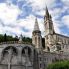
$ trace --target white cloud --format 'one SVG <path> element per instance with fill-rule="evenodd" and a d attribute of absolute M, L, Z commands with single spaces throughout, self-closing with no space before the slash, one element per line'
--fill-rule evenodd
<path fill-rule="evenodd" d="M 4 29 L 2 25 L 0 25 L 0 34 L 4 34 L 5 33 Z"/>
<path fill-rule="evenodd" d="M 61 26 L 60 21 L 54 20 L 53 23 L 54 28 L 55 32 L 60 34 L 61 32 L 60 28 Z"/>
<path fill-rule="evenodd" d="M 65 25 L 69 28 L 69 15 L 66 15 L 62 17 L 62 21 L 64 24 Z"/>
<path fill-rule="evenodd" d="M 61 0 L 61 1 L 64 5 L 69 6 L 69 0 Z"/>
<path fill-rule="evenodd" d="M 48 0 L 26 0 L 29 4 L 30 2 L 30 6 L 32 6 L 33 10 L 34 11 L 40 9 L 42 9 L 46 7 L 47 4 L 48 7 L 52 7 L 54 4 L 55 0 L 50 0 L 52 1 Z"/>
<path fill-rule="evenodd" d="M 17 20 L 18 26 L 23 27 L 24 27 L 29 30 L 32 30 L 34 25 L 35 20 L 35 16 L 31 15 L 30 15 L 24 19 Z"/>
<path fill-rule="evenodd" d="M 1 3 L 0 6 L 0 20 L 2 20 L 5 26 L 4 27 L 0 24 L 1 25 L 0 29 L 0 33 L 4 34 L 5 33 L 9 34 L 10 35 L 16 35 L 14 34 L 20 35 L 21 33 L 25 36 L 27 36 L 31 37 L 32 35 L 32 31 L 34 26 L 35 20 L 35 16 L 31 15 L 30 14 L 27 18 L 26 16 L 26 19 L 22 19 L 16 20 L 18 15 L 20 12 L 20 11 L 17 6 L 12 5 L 10 6 L 4 3 Z M 25 31 L 21 29 L 24 28 L 26 29 L 30 31 L 29 32 L 25 32 Z"/>
<path fill-rule="evenodd" d="M 1 22 L 0 23 L 0 33 L 2 34 L 6 33 L 11 35 L 20 34 L 22 32 L 20 28 L 15 26 L 17 26 L 16 20 L 18 15 L 19 15 L 20 11 L 18 7 L 12 4 L 10 5 L 5 4 L 7 3 L 1 3 L 0 6 L 0 21 L 3 21 Z M 3 25 L 4 25 L 4 26 L 3 27 Z M 14 34 L 11 34 L 12 33 Z"/>
<path fill-rule="evenodd" d="M 10 6 L 4 3 L 1 3 L 0 6 L 0 18 L 4 23 L 6 25 L 10 24 L 11 26 L 11 23 L 14 24 L 14 20 L 15 22 L 18 15 L 20 12 L 20 11 L 17 6 L 13 5 Z"/>
<path fill-rule="evenodd" d="M 3 26 L 0 24 L 0 33 L 2 34 L 7 33 L 9 35 L 14 35 L 12 36 L 18 35 L 19 36 L 22 32 L 23 36 L 27 36 L 31 37 L 32 35 L 32 31 L 34 26 L 35 20 L 35 16 L 31 15 L 29 16 L 25 19 L 16 20 L 13 24 L 8 23 L 11 25 L 7 25 Z M 29 30 L 29 32 L 25 32 L 22 28 L 24 28 L 28 30 Z M 16 25 L 15 26 L 15 24 L 16 24 Z"/>
<path fill-rule="evenodd" d="M 38 10 L 40 11 L 36 11 L 35 14 L 40 16 L 44 16 L 45 14 L 45 10 Z"/>
<path fill-rule="evenodd" d="M 61 13 L 63 12 L 61 8 L 52 8 L 54 9 L 50 10 L 51 15 L 52 13 L 53 18 L 55 18 L 55 19 L 59 17 L 60 17 Z"/>

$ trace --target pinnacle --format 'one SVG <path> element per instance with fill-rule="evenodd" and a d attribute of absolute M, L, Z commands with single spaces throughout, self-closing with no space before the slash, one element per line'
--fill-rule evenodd
<path fill-rule="evenodd" d="M 35 20 L 34 31 L 38 31 L 37 30 L 39 31 L 39 27 L 38 23 L 37 18 Z"/>
<path fill-rule="evenodd" d="M 49 14 L 47 6 L 46 7 L 46 15 L 49 16 Z"/>

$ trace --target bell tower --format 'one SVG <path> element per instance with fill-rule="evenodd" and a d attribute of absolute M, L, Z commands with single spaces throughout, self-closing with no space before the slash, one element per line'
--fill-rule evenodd
<path fill-rule="evenodd" d="M 48 8 L 46 6 L 46 13 L 45 11 L 44 21 L 45 31 L 45 35 L 52 34 L 54 33 L 54 29 L 53 25 L 52 18 L 48 11 Z"/>
<path fill-rule="evenodd" d="M 32 33 L 32 44 L 35 45 L 36 48 L 42 48 L 42 40 L 41 31 L 40 31 L 37 19 L 36 17 L 35 22 L 34 29 Z"/>
<path fill-rule="evenodd" d="M 44 21 L 45 33 L 45 47 L 49 52 L 50 50 L 50 49 L 53 43 L 53 34 L 55 33 L 54 30 L 52 19 L 52 18 L 48 11 L 48 8 L 46 6 L 46 13 L 45 11 Z"/>

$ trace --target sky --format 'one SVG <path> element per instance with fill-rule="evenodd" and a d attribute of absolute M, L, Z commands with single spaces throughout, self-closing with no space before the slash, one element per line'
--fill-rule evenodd
<path fill-rule="evenodd" d="M 39 27 L 42 33 L 42 37 L 43 36 L 45 35 L 44 28 L 44 21 L 45 9 L 47 5 L 49 12 L 52 16 L 52 20 L 54 25 L 54 29 L 56 33 L 62 34 L 68 36 L 69 34 L 69 0 L 0 0 L 0 34 L 4 34 L 6 33 L 8 35 L 17 36 L 15 35 L 20 36 L 21 33 L 23 36 L 30 37 L 32 36 L 32 33 L 34 26 L 36 16 L 38 20 Z"/>

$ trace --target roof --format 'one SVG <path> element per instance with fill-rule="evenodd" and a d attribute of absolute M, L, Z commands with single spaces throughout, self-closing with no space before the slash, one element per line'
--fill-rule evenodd
<path fill-rule="evenodd" d="M 39 27 L 38 23 L 37 18 L 35 20 L 34 31 L 38 31 L 37 30 L 39 31 Z"/>
<path fill-rule="evenodd" d="M 55 33 L 57 35 L 67 38 L 69 38 L 69 37 L 61 34 Z"/>

